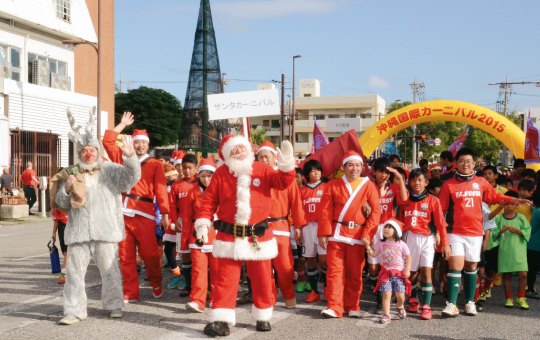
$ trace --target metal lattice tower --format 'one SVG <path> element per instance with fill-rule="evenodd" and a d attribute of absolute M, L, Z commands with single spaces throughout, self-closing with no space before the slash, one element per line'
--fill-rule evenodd
<path fill-rule="evenodd" d="M 188 84 L 186 94 L 182 124 L 181 147 L 206 152 L 217 149 L 222 138 L 227 131 L 228 120 L 216 120 L 209 122 L 208 117 L 207 94 L 223 93 L 223 82 L 221 78 L 221 74 L 216 40 L 209 0 L 201 0 L 195 37 Z"/>

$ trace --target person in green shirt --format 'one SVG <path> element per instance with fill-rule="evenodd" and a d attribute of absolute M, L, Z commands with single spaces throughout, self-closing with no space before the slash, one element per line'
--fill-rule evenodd
<path fill-rule="evenodd" d="M 509 203 L 504 207 L 504 213 L 495 217 L 495 222 L 497 226 L 491 233 L 491 240 L 499 244 L 498 272 L 503 274 L 503 279 L 506 297 L 506 302 L 505 307 L 509 308 L 513 307 L 513 297 L 511 287 L 512 272 L 519 272 L 519 286 L 517 304 L 523 309 L 529 309 L 525 299 L 526 291 L 528 266 L 527 261 L 527 243 L 531 234 L 531 227 L 525 216 L 515 212 L 517 205 Z M 504 195 L 517 198 L 518 194 L 513 191 L 509 191 Z"/>
<path fill-rule="evenodd" d="M 528 269 L 529 273 L 527 279 L 527 288 L 526 297 L 534 298 L 536 299 L 540 298 L 536 290 L 535 285 L 537 273 L 540 269 L 540 190 L 535 190 L 532 196 L 534 207 L 531 220 L 531 235 L 527 247 L 527 255 Z"/>

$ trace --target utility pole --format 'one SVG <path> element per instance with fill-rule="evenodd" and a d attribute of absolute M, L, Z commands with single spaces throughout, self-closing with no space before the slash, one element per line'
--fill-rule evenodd
<path fill-rule="evenodd" d="M 281 141 L 285 141 L 285 83 L 287 83 L 285 80 L 285 76 L 283 72 L 281 76 L 281 81 L 272 80 L 273 83 L 280 83 L 281 85 L 281 102 L 282 104 L 280 110 L 280 116 L 281 114 L 280 121 L 280 131 Z"/>
<path fill-rule="evenodd" d="M 422 89 L 426 86 L 424 82 L 420 83 L 417 83 L 415 79 L 414 83 L 410 84 L 410 85 L 413 90 L 413 104 L 416 104 L 418 99 L 418 95 L 423 93 Z M 413 125 L 412 128 L 413 132 L 412 151 L 412 165 L 413 169 L 416 166 L 417 162 L 417 145 L 416 141 L 414 137 L 416 134 L 416 125 Z"/>
<path fill-rule="evenodd" d="M 513 94 L 512 85 L 519 85 L 534 84 L 538 87 L 540 87 L 540 82 L 524 82 L 526 81 L 518 82 L 508 82 L 508 74 L 505 82 L 494 83 L 490 83 L 487 85 L 499 85 L 500 89 L 499 94 L 499 98 L 497 101 L 496 111 L 500 114 L 504 113 L 504 117 L 508 117 L 508 103 L 510 95 Z M 507 147 L 503 145 L 502 158 L 501 162 L 503 166 L 508 166 L 508 151 Z"/>

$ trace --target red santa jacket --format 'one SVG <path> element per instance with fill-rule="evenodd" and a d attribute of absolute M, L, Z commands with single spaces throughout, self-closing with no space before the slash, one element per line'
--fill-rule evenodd
<path fill-rule="evenodd" d="M 194 228 L 194 219 L 197 211 L 201 210 L 202 199 L 204 195 L 203 189 L 197 185 L 190 190 L 184 200 L 183 208 L 181 213 L 182 215 L 182 234 L 180 252 L 184 251 L 188 249 L 199 249 L 203 252 L 212 252 L 213 242 L 216 236 L 216 231 L 213 226 L 208 233 L 208 242 L 201 247 L 200 247 L 195 244 L 196 238 Z"/>
<path fill-rule="evenodd" d="M 153 202 L 155 198 L 161 214 L 169 214 L 168 195 L 164 171 L 162 163 L 154 159 L 149 159 L 148 155 L 139 159 L 140 162 L 145 164 L 141 166 L 141 178 L 134 187 L 127 192 L 122 194 L 123 210 L 124 215 L 132 217 L 138 215 L 155 220 L 155 206 Z M 106 130 L 103 139 L 103 146 L 112 161 L 119 164 L 123 164 L 122 151 L 116 144 L 118 133 L 111 130 Z"/>
<path fill-rule="evenodd" d="M 328 183 L 322 198 L 321 212 L 319 216 L 318 236 L 329 236 L 329 241 L 343 242 L 350 244 L 363 244 L 361 239 L 364 238 L 371 240 L 377 230 L 381 213 L 379 198 L 379 193 L 375 185 L 366 177 L 362 178 L 362 181 L 354 191 L 345 176 L 341 178 L 333 180 Z M 372 211 L 367 221 L 362 212 L 362 207 L 367 201 L 371 205 Z"/>
<path fill-rule="evenodd" d="M 288 219 L 289 213 L 292 215 L 293 223 L 295 227 L 302 227 L 307 225 L 298 187 L 296 183 L 292 183 L 286 190 L 280 190 L 272 189 L 271 192 L 272 204 L 270 212 L 269 219 L 278 219 L 285 218 L 281 221 L 271 222 L 269 224 L 273 234 L 280 236 L 290 236 L 290 224 Z"/>
<path fill-rule="evenodd" d="M 197 186 L 197 177 L 190 179 L 180 179 L 172 184 L 171 189 L 169 194 L 170 198 L 170 220 L 178 225 L 182 226 L 182 211 L 185 199 L 191 189 Z M 167 241 L 176 242 L 176 231 L 172 230 L 172 228 L 167 228 L 164 238 Z M 187 239 L 186 242 L 185 247 L 181 248 L 187 251 L 189 250 L 187 246 Z"/>
<path fill-rule="evenodd" d="M 206 219 L 211 220 L 217 211 L 217 219 L 228 223 L 255 224 L 262 222 L 269 217 L 272 202 L 271 195 L 271 189 L 284 190 L 295 181 L 295 171 L 284 172 L 280 170 L 276 171 L 266 164 L 259 162 L 253 162 L 252 166 L 251 175 L 241 175 L 237 176 L 231 172 L 227 164 L 220 166 L 213 175 L 212 180 L 205 192 L 200 210 L 196 212 L 196 219 Z M 213 245 L 213 256 L 220 258 L 231 258 L 237 260 L 268 260 L 277 256 L 277 244 L 272 233 L 266 231 L 263 236 L 258 237 L 259 249 L 253 245 L 253 240 L 252 236 L 241 239 L 237 239 L 232 235 L 220 232 L 218 233 Z"/>

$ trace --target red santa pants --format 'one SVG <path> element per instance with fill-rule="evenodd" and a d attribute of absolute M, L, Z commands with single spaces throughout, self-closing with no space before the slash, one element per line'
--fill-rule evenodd
<path fill-rule="evenodd" d="M 215 290 L 213 282 L 214 282 L 217 273 L 216 266 L 216 262 L 211 252 L 203 252 L 199 249 L 191 249 L 192 271 L 192 289 L 190 295 L 190 301 L 195 302 L 204 310 L 206 302 L 208 286 L 208 269 L 210 269 L 210 300 L 211 302 Z"/>
<path fill-rule="evenodd" d="M 138 215 L 133 216 L 135 217 L 124 216 L 125 225 L 126 239 L 119 243 L 119 253 L 121 268 L 123 279 L 124 295 L 126 295 L 131 299 L 139 299 L 139 282 L 136 265 L 136 248 L 145 263 L 148 281 L 152 287 L 160 287 L 162 280 L 162 276 L 159 259 L 158 247 L 155 234 L 156 225 L 155 221 Z"/>
<path fill-rule="evenodd" d="M 239 283 L 243 261 L 238 261 L 226 258 L 215 258 L 217 274 L 214 281 L 214 289 L 210 322 L 219 321 L 227 322 L 233 326 L 235 323 L 235 309 Z M 247 272 L 251 280 L 253 296 L 252 318 L 257 321 L 269 321 L 271 317 L 274 304 L 272 264 L 271 260 L 253 261 L 245 261 Z"/>
<path fill-rule="evenodd" d="M 325 291 L 327 298 L 327 304 L 328 308 L 333 310 L 341 319 L 344 309 L 347 313 L 350 311 L 359 311 L 359 301 L 362 288 L 362 272 L 365 262 L 364 254 L 365 252 L 365 246 L 361 245 L 352 245 L 341 242 L 329 241 L 327 251 L 327 287 Z"/>
<path fill-rule="evenodd" d="M 277 273 L 278 284 L 283 296 L 286 301 L 295 298 L 293 279 L 294 279 L 294 261 L 291 246 L 290 236 L 274 235 L 277 242 L 278 250 L 278 254 L 276 258 L 272 259 L 272 264 Z M 277 295 L 277 291 L 274 293 Z M 277 296 L 275 298 L 277 301 Z"/>

